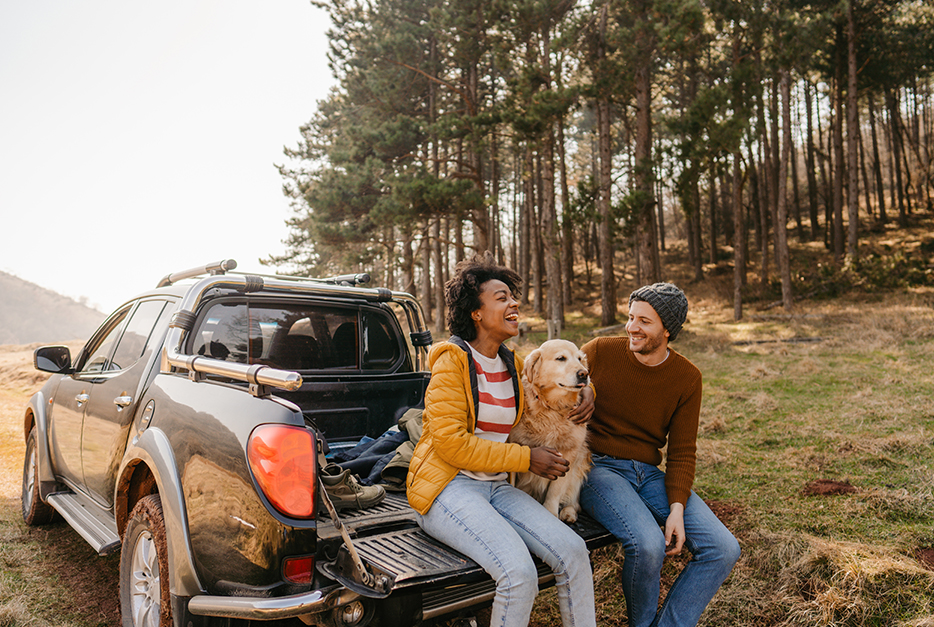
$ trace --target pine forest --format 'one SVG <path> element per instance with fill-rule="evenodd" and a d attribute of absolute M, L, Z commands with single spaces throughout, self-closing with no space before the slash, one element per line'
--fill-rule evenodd
<path fill-rule="evenodd" d="M 279 167 L 294 209 L 285 256 L 266 261 L 294 266 L 303 275 L 369 270 L 381 285 L 418 295 L 434 325 L 442 325 L 443 284 L 455 262 L 472 252 L 488 250 L 524 277 L 523 304 L 559 326 L 572 303 L 569 283 L 594 280 L 604 327 L 618 323 L 619 277 L 624 267 L 638 285 L 668 279 L 673 268 L 663 265 L 667 249 L 684 247 L 678 271 L 700 283 L 712 268 L 732 268 L 734 319 L 742 319 L 744 302 L 767 287 L 787 310 L 817 270 L 789 256 L 789 242 L 823 242 L 827 272 L 862 269 L 873 262 L 861 245 L 868 232 L 903 227 L 932 212 L 934 132 L 934 3 L 917 0 L 778 0 L 759 3 L 730 0 L 365 0 L 316 2 L 331 15 L 329 64 L 337 81 Z M 916 281 L 931 281 L 930 270 L 917 273 Z"/>

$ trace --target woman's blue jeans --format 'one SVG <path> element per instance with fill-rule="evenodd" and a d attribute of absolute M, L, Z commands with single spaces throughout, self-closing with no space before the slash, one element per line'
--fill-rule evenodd
<path fill-rule="evenodd" d="M 732 569 L 740 554 L 739 543 L 701 499 L 692 491 L 684 510 L 685 545 L 693 556 L 670 589 L 662 607 L 658 609 L 660 590 L 660 574 L 665 554 L 665 538 L 662 529 L 670 512 L 664 480 L 666 475 L 657 467 L 641 462 L 594 454 L 592 469 L 581 493 L 582 508 L 621 541 L 625 552 L 622 579 L 622 587 L 627 605 L 630 627 L 695 626 L 704 610 Z"/>
<path fill-rule="evenodd" d="M 490 627 L 526 627 L 538 589 L 538 576 L 530 552 L 544 561 L 554 572 L 561 616 L 565 627 L 595 627 L 595 614 L 592 571 L 585 542 L 577 533 L 546 510 L 538 501 L 504 481 L 489 482 L 477 480 L 458 474 L 442 491 L 424 516 L 416 514 L 417 523 L 425 532 L 474 560 L 490 574 L 496 583 Z"/>

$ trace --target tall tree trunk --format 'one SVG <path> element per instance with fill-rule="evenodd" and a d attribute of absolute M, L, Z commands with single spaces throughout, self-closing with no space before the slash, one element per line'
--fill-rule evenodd
<path fill-rule="evenodd" d="M 692 223 L 693 231 L 694 247 L 696 251 L 694 264 L 695 280 L 700 281 L 704 279 L 702 259 L 701 217 L 700 214 L 700 196 L 699 179 L 695 174 L 692 181 L 690 195 L 691 193 L 693 210 L 688 220 Z"/>
<path fill-rule="evenodd" d="M 531 238 L 532 254 L 533 308 L 533 313 L 542 314 L 544 310 L 543 287 L 544 263 L 542 243 L 542 236 L 541 213 L 540 209 L 543 195 L 542 174 L 542 160 L 540 152 L 535 153 L 535 173 L 534 177 L 537 202 L 531 206 L 530 223 L 532 230 Z"/>
<path fill-rule="evenodd" d="M 889 113 L 889 123 L 892 148 L 892 159 L 894 163 L 895 183 L 898 201 L 899 223 L 900 228 L 907 228 L 908 224 L 906 206 L 906 201 L 902 184 L 902 168 L 901 164 L 902 144 L 900 117 L 897 100 L 892 89 L 886 88 L 885 97 Z"/>
<path fill-rule="evenodd" d="M 490 185 L 491 189 L 490 196 L 490 249 L 498 263 L 504 263 L 500 224 L 501 219 L 499 202 L 500 190 L 500 173 L 497 134 L 495 126 L 490 135 Z"/>
<path fill-rule="evenodd" d="M 814 131 L 812 121 L 812 103 L 811 86 L 809 80 L 805 79 L 804 83 L 805 87 L 806 115 L 807 124 L 806 147 L 806 159 L 808 190 L 809 214 L 811 241 L 816 240 L 819 232 L 818 207 L 818 195 L 814 146 L 813 137 Z"/>
<path fill-rule="evenodd" d="M 542 180 L 541 233 L 547 288 L 546 320 L 548 320 L 548 340 L 559 336 L 564 324 L 564 318 L 560 258 L 560 240 L 558 231 L 555 189 L 554 135 L 551 123 L 547 125 L 542 141 Z M 544 81 L 543 89 L 551 91 L 550 40 L 550 20 L 542 29 L 542 51 L 541 64 Z"/>
<path fill-rule="evenodd" d="M 787 234 L 787 223 L 788 219 L 787 204 L 787 185 L 789 164 L 792 143 L 790 89 L 790 78 L 788 69 L 782 69 L 780 79 L 780 86 L 782 102 L 782 147 L 779 171 L 777 196 L 778 204 L 775 228 L 776 232 L 776 246 L 778 254 L 778 262 L 782 286 L 782 300 L 785 311 L 791 311 L 793 304 L 792 285 Z"/>
<path fill-rule="evenodd" d="M 421 271 L 421 288 L 419 296 L 421 298 L 426 320 L 424 321 L 429 329 L 434 322 L 433 297 L 431 275 L 431 241 L 429 235 L 430 225 L 425 225 L 419 247 L 419 254 L 422 266 Z"/>
<path fill-rule="evenodd" d="M 513 153 L 514 177 L 512 199 L 513 218 L 512 223 L 511 236 L 510 267 L 518 272 L 522 277 L 519 250 L 519 235 L 521 224 L 521 206 L 519 199 L 523 179 L 522 172 L 522 163 L 517 149 Z"/>
<path fill-rule="evenodd" d="M 828 175 L 828 170 L 832 168 L 832 163 L 828 165 L 830 151 L 825 151 L 824 146 L 824 135 L 821 123 L 820 106 L 820 98 L 815 101 L 817 112 L 818 148 L 818 158 L 823 200 L 825 223 L 823 233 L 825 248 L 832 249 L 832 243 L 830 235 L 830 230 L 833 224 L 832 207 L 832 183 Z M 828 141 L 828 145 L 832 142 Z"/>
<path fill-rule="evenodd" d="M 524 149 L 523 170 L 523 187 L 524 191 L 522 207 L 520 217 L 520 275 L 523 281 L 523 288 L 520 303 L 528 306 L 530 299 L 532 268 L 532 233 L 531 218 L 534 214 L 534 162 L 530 142 L 526 142 Z"/>
<path fill-rule="evenodd" d="M 769 251 L 769 213 L 771 190 L 770 191 L 771 152 L 768 137 L 763 94 L 760 88 L 757 97 L 758 114 L 757 123 L 759 140 L 759 147 L 761 154 L 761 166 L 759 170 L 760 200 L 760 209 L 759 218 L 761 226 L 761 236 L 760 283 L 764 288 L 768 283 L 770 258 Z"/>
<path fill-rule="evenodd" d="M 716 184 L 715 165 L 711 164 L 708 181 L 709 230 L 709 262 L 712 264 L 717 264 L 719 254 L 717 240 L 717 222 L 716 218 L 717 212 L 717 193 Z"/>
<path fill-rule="evenodd" d="M 435 331 L 434 336 L 439 339 L 443 337 L 446 326 L 446 313 L 444 289 L 444 274 L 443 267 L 440 217 L 432 223 L 432 259 L 435 270 L 434 277 L 434 301 L 436 310 L 435 321 Z"/>
<path fill-rule="evenodd" d="M 872 180 L 869 176 L 866 164 L 865 153 L 865 146 L 864 139 L 860 131 L 859 140 L 860 168 L 862 173 L 864 194 L 867 212 L 870 221 L 875 220 L 875 215 L 872 203 Z"/>
<path fill-rule="evenodd" d="M 845 252 L 845 244 L 842 218 L 843 212 L 843 185 L 845 173 L 845 167 L 843 149 L 843 79 L 842 54 L 838 52 L 836 56 L 837 61 L 835 70 L 834 91 L 833 145 L 834 157 L 833 204 L 834 219 L 833 230 L 833 246 L 835 262 L 842 263 Z"/>
<path fill-rule="evenodd" d="M 564 286 L 562 293 L 564 306 L 569 308 L 572 304 L 572 287 L 574 280 L 574 234 L 570 206 L 571 202 L 567 172 L 567 166 L 565 150 L 564 118 L 558 120 L 558 136 L 557 140 L 561 187 L 562 207 L 561 221 L 562 241 L 562 275 L 561 280 Z"/>
<path fill-rule="evenodd" d="M 599 209 L 600 219 L 599 232 L 600 264 L 602 273 L 601 286 L 601 325 L 605 327 L 616 323 L 616 283 L 614 269 L 614 248 L 612 240 L 611 219 L 611 203 L 610 198 L 612 182 L 610 105 L 607 96 L 601 96 L 597 103 L 597 119 L 599 150 Z M 602 61 L 606 54 L 607 8 L 605 4 L 601 10 L 597 57 Z"/>
<path fill-rule="evenodd" d="M 413 234 L 411 230 L 405 229 L 401 236 L 402 240 L 401 244 L 402 248 L 402 265 L 401 290 L 406 293 L 415 294 L 415 274 L 414 270 L 415 264 L 415 259 L 413 251 Z"/>
<path fill-rule="evenodd" d="M 636 221 L 637 253 L 645 280 L 650 283 L 660 282 L 661 272 L 657 233 L 653 177 L 652 140 L 652 95 L 651 91 L 653 58 L 655 46 L 653 26 L 650 17 L 652 0 L 636 0 L 636 12 L 641 26 L 637 27 L 635 48 L 639 51 L 637 65 L 635 69 L 636 131 L 634 157 L 635 161 L 634 186 L 640 197 L 641 207 Z"/>
<path fill-rule="evenodd" d="M 848 151 L 847 164 L 849 187 L 847 195 L 848 205 L 848 223 L 847 253 L 852 261 L 858 260 L 858 228 L 859 224 L 858 207 L 858 156 L 859 126 L 857 102 L 857 86 L 856 31 L 853 3 L 857 0 L 848 0 L 847 6 L 848 40 L 847 56 L 848 62 L 847 117 L 847 145 Z"/>
<path fill-rule="evenodd" d="M 733 224 L 734 272 L 734 320 L 739 321 L 742 317 L 742 289 L 746 282 L 745 276 L 746 272 L 745 247 L 744 239 L 745 231 L 743 224 L 741 157 L 740 151 L 736 150 L 733 154 L 732 201 Z"/>
<path fill-rule="evenodd" d="M 769 176 L 769 204 L 770 214 L 773 230 L 778 228 L 778 183 L 780 164 L 781 141 L 779 134 L 779 120 L 780 116 L 779 103 L 779 79 L 776 75 L 770 80 L 769 119 L 771 158 L 768 170 Z M 774 259 L 777 268 L 779 264 L 779 252 L 777 246 L 773 245 Z"/>
<path fill-rule="evenodd" d="M 794 214 L 796 225 L 797 236 L 799 242 L 804 242 L 806 239 L 804 232 L 801 209 L 798 174 L 798 158 L 794 140 L 792 143 L 790 159 L 791 178 L 793 190 L 792 194 L 793 198 Z M 797 104 L 797 97 L 795 103 L 795 117 L 796 127 L 800 128 L 800 113 Z"/>

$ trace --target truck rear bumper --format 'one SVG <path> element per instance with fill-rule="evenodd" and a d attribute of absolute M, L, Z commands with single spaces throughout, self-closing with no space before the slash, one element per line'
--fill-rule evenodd
<path fill-rule="evenodd" d="M 194 615 L 256 620 L 269 620 L 295 617 L 327 611 L 358 599 L 359 595 L 339 585 L 335 585 L 328 588 L 294 595 L 270 598 L 266 597 L 238 597 L 203 595 L 193 596 L 188 603 L 188 611 Z"/>

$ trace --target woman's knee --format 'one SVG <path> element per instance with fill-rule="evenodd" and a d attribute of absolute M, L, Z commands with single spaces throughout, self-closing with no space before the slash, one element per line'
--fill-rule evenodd
<path fill-rule="evenodd" d="M 525 554 L 527 556 L 510 559 L 508 563 L 503 563 L 501 572 L 495 577 L 498 590 L 511 596 L 529 596 L 534 597 L 538 591 L 538 573 L 530 554 Z"/>

